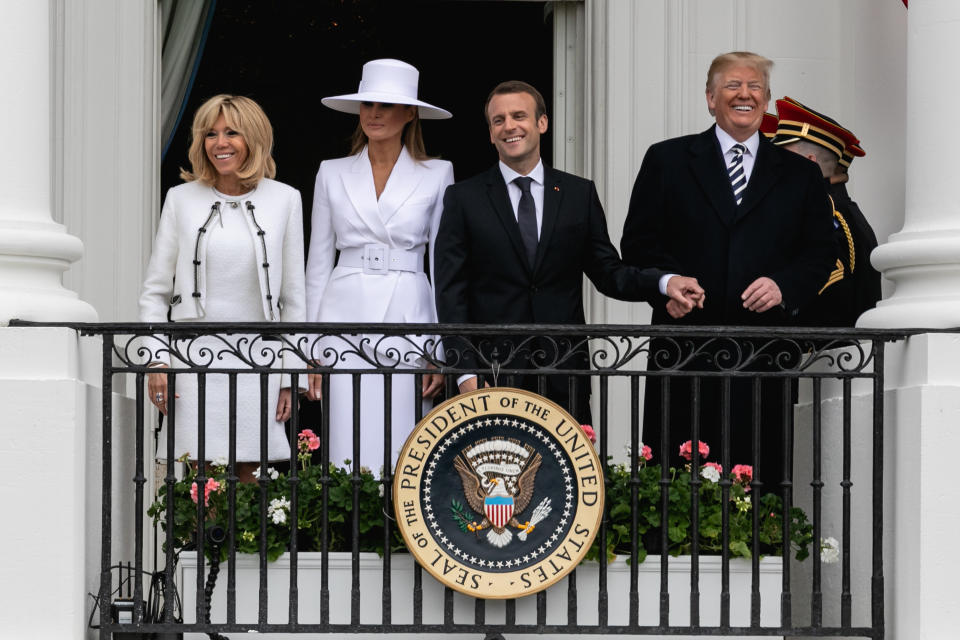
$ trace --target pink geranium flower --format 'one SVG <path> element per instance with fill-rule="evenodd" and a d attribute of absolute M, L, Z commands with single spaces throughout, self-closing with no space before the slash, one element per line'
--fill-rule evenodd
<path fill-rule="evenodd" d="M 644 460 L 649 461 L 652 459 L 652 449 L 647 445 L 642 445 L 640 455 Z"/>
<path fill-rule="evenodd" d="M 738 464 L 733 467 L 731 472 L 735 481 L 745 485 L 752 481 L 753 475 L 752 465 L 746 465 Z"/>
<path fill-rule="evenodd" d="M 303 429 L 298 435 L 298 446 L 300 450 L 304 452 L 313 451 L 320 447 L 320 440 L 311 429 Z"/>
<path fill-rule="evenodd" d="M 596 444 L 596 435 L 594 430 L 591 425 L 587 424 L 580 424 L 581 428 L 592 443 Z"/>
<path fill-rule="evenodd" d="M 208 478 L 205 485 L 204 498 L 204 502 L 205 506 L 209 506 L 209 496 L 211 492 L 219 490 L 220 484 L 218 481 L 212 478 Z M 198 489 L 196 481 L 194 481 L 191 486 L 190 493 L 191 499 L 195 504 L 198 500 Z"/>
<path fill-rule="evenodd" d="M 690 461 L 692 460 L 692 441 L 688 440 L 681 445 L 680 448 L 679 455 Z M 709 455 L 710 449 L 708 445 L 702 441 L 698 441 L 698 446 L 700 458 L 703 459 Z"/>

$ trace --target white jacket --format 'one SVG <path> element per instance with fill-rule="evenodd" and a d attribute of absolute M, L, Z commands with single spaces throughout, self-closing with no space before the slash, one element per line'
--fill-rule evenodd
<path fill-rule="evenodd" d="M 227 205 L 209 186 L 196 182 L 188 182 L 169 189 L 166 196 L 152 253 L 139 302 L 141 322 L 166 322 L 169 307 L 171 320 L 203 320 L 208 278 L 217 278 L 217 273 L 206 271 L 206 249 L 208 233 L 199 231 L 212 223 L 211 212 L 216 202 L 221 208 Z M 251 240 L 251 249 L 256 255 L 264 321 L 305 322 L 305 309 L 302 210 L 300 193 L 288 185 L 269 179 L 262 179 L 252 194 L 241 199 Z"/>
<path fill-rule="evenodd" d="M 432 250 L 442 211 L 444 191 L 453 181 L 453 168 L 450 162 L 439 160 L 415 161 L 404 147 L 378 201 L 366 147 L 356 155 L 322 162 L 317 175 L 312 213 L 311 239 L 306 273 L 308 321 L 345 322 L 436 323 L 435 299 L 431 282 L 424 271 L 392 270 L 382 274 L 371 274 L 356 266 L 345 266 L 342 252 L 340 263 L 334 266 L 335 249 L 341 252 L 374 244 L 405 252 L 423 252 L 427 246 Z M 380 346 L 387 349 L 388 340 Z"/>

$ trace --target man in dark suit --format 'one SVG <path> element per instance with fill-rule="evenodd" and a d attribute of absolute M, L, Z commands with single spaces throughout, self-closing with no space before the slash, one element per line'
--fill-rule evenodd
<path fill-rule="evenodd" d="M 817 164 L 823 177 L 833 208 L 834 230 L 839 249 L 835 267 L 815 298 L 798 312 L 798 323 L 808 326 L 854 327 L 859 316 L 876 305 L 881 297 L 881 276 L 870 264 L 869 255 L 878 245 L 875 233 L 864 215 L 848 193 L 845 185 L 849 178 L 847 171 L 853 158 L 866 155 L 855 135 L 833 119 L 789 97 L 775 101 L 779 118 L 774 144 L 801 155 Z"/>
<path fill-rule="evenodd" d="M 548 123 L 543 96 L 528 83 L 513 81 L 499 84 L 489 95 L 485 108 L 491 143 L 496 147 L 500 162 L 488 171 L 448 187 L 435 248 L 436 300 L 440 323 L 584 324 L 582 282 L 585 273 L 602 294 L 626 300 L 646 300 L 661 304 L 669 298 L 676 310 L 685 312 L 702 303 L 702 290 L 694 279 L 678 276 L 664 279 L 662 270 L 626 266 L 609 240 L 604 214 L 593 182 L 544 166 L 540 158 L 540 136 L 547 132 Z M 510 347 L 519 341 L 495 339 L 476 341 L 484 361 L 497 361 L 504 369 L 534 367 L 589 369 L 586 346 L 573 347 L 573 357 L 565 359 L 572 336 L 552 339 L 534 339 L 511 357 Z M 551 375 L 542 382 L 535 377 L 497 381 L 542 392 L 572 412 L 582 422 L 589 421 L 589 378 Z M 462 392 L 478 387 L 477 376 L 465 376 L 458 382 Z M 465 365 L 477 366 L 477 361 L 467 358 Z"/>
<path fill-rule="evenodd" d="M 734 52 L 716 57 L 707 73 L 706 105 L 717 123 L 700 134 L 685 136 L 652 145 L 646 154 L 634 186 L 621 244 L 625 261 L 694 276 L 704 288 L 709 302 L 682 315 L 679 309 L 653 309 L 654 324 L 733 325 L 755 326 L 790 325 L 795 311 L 814 297 L 832 269 L 836 251 L 828 200 L 816 166 L 772 144 L 758 132 L 770 98 L 769 79 L 770 60 L 749 52 Z M 718 378 L 703 377 L 700 385 L 699 437 L 720 453 L 722 423 L 730 420 L 732 463 L 765 463 L 758 479 L 770 485 L 781 479 L 783 437 L 791 429 L 790 388 L 781 379 L 763 382 L 760 416 L 753 416 L 753 393 L 749 379 L 734 380 L 728 399 Z M 677 464 L 678 445 L 691 437 L 693 396 L 689 380 L 675 379 L 671 385 L 669 440 L 661 441 L 660 378 L 648 378 L 643 438 L 667 464 Z M 723 349 L 731 344 L 699 343 L 702 355 L 686 368 L 709 371 L 725 365 Z M 760 427 L 760 456 L 754 458 L 751 437 L 755 417 Z M 753 371 L 778 369 L 780 364 L 761 360 L 750 366 Z M 655 349 L 676 347 L 667 341 L 655 341 Z M 652 356 L 648 368 L 657 368 Z"/>

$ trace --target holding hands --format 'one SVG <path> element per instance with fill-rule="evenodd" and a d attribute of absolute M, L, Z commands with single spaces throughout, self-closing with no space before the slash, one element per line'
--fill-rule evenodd
<path fill-rule="evenodd" d="M 695 308 L 703 308 L 706 294 L 695 278 L 680 276 L 673 276 L 668 281 L 666 287 L 666 294 L 669 299 L 666 304 L 666 309 L 672 318 L 678 319 L 683 317 Z M 768 277 L 760 277 L 750 284 L 741 295 L 744 308 L 757 313 L 763 313 L 782 303 L 782 294 L 776 282 Z"/>
<path fill-rule="evenodd" d="M 673 319 L 680 319 L 695 308 L 703 308 L 705 299 L 705 292 L 698 282 L 696 278 L 681 276 L 676 275 L 669 278 L 666 287 L 666 294 L 669 298 L 665 308 Z"/>

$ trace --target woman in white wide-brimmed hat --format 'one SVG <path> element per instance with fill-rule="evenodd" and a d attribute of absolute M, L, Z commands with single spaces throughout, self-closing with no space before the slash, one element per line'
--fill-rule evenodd
<path fill-rule="evenodd" d="M 331 109 L 359 116 L 349 156 L 322 162 L 316 178 L 306 279 L 308 321 L 337 322 L 431 323 L 437 320 L 432 282 L 424 270 L 425 251 L 432 250 L 440 219 L 444 191 L 453 181 L 452 163 L 427 157 L 419 120 L 450 118 L 450 112 L 418 100 L 418 69 L 399 60 L 383 59 L 365 63 L 358 93 L 323 98 L 322 103 Z M 414 376 L 398 374 L 404 368 L 423 366 L 423 360 L 414 355 L 422 349 L 432 350 L 426 336 L 392 337 L 366 336 L 362 356 L 355 352 L 363 337 L 355 336 L 348 341 L 325 337 L 313 350 L 319 362 L 345 368 L 371 368 L 370 361 L 399 369 L 391 378 L 391 407 L 385 407 L 383 376 L 362 374 L 358 431 L 359 458 L 355 457 L 353 388 L 352 375 L 331 374 L 329 396 L 324 399 L 324 410 L 330 417 L 330 461 L 341 466 L 346 458 L 376 471 L 384 465 L 384 412 L 391 410 L 390 466 L 416 422 Z M 421 391 L 425 406 L 442 387 L 442 375 L 424 375 Z M 310 378 L 309 399 L 321 398 L 321 375 Z M 335 265 L 335 251 L 341 252 Z"/>

